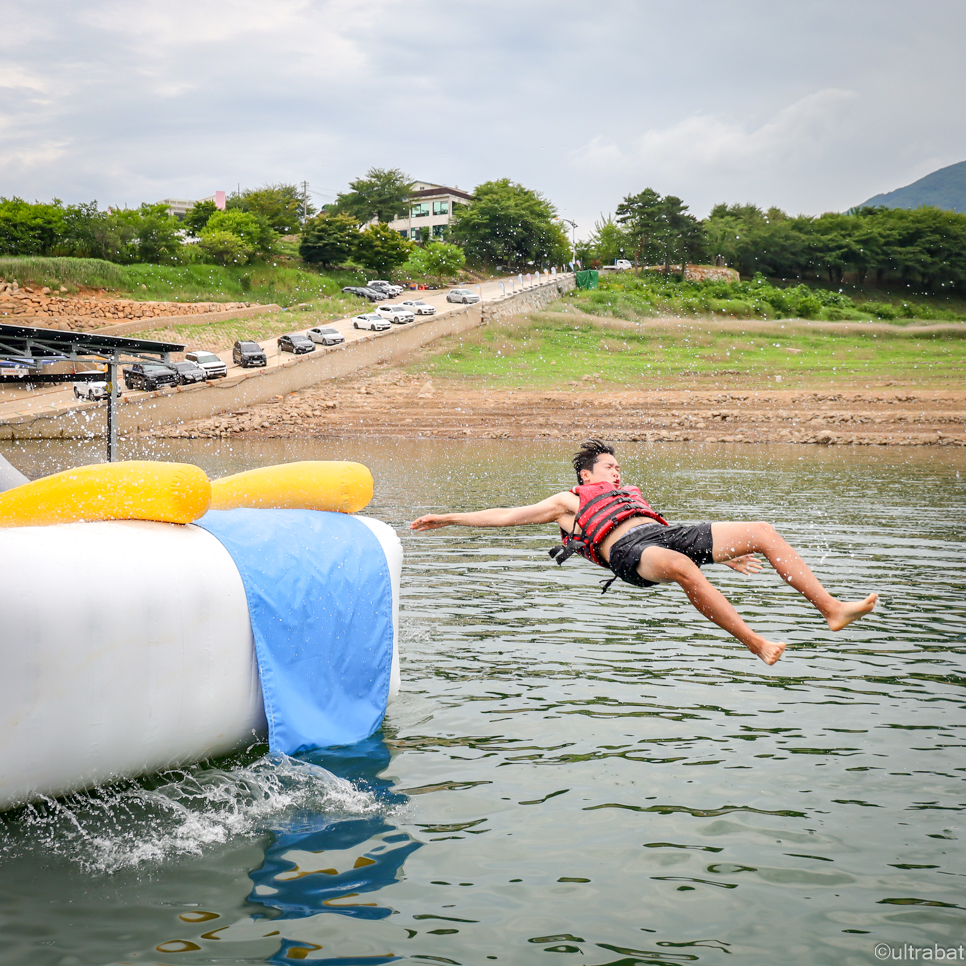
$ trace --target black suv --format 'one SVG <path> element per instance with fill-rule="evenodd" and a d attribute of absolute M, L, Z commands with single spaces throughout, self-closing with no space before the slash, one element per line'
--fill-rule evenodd
<path fill-rule="evenodd" d="M 232 350 L 232 357 L 233 363 L 244 368 L 266 366 L 267 362 L 266 353 L 258 343 L 250 341 L 236 341 Z"/>
<path fill-rule="evenodd" d="M 315 351 L 315 343 L 304 335 L 300 334 L 291 334 L 279 337 L 277 341 L 278 348 L 284 352 L 289 352 L 295 354 L 302 354 Z"/>
<path fill-rule="evenodd" d="M 125 384 L 128 390 L 137 389 L 149 391 L 164 387 L 178 385 L 179 379 L 177 372 L 165 365 L 153 363 L 146 363 L 142 364 L 135 364 L 122 370 Z"/>

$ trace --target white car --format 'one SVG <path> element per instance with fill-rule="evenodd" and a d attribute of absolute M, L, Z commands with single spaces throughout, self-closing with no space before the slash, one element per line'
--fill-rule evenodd
<path fill-rule="evenodd" d="M 352 322 L 354 328 L 376 331 L 384 331 L 390 329 L 390 323 L 384 316 L 374 313 L 365 313 L 353 318 Z"/>
<path fill-rule="evenodd" d="M 467 289 L 454 289 L 449 292 L 446 297 L 448 302 L 469 303 L 475 303 L 480 301 L 480 295 Z"/>
<path fill-rule="evenodd" d="M 227 377 L 227 364 L 214 353 L 207 351 L 197 350 L 185 354 L 185 360 L 196 364 L 204 370 L 208 379 Z"/>
<path fill-rule="evenodd" d="M 366 287 L 374 289 L 378 291 L 385 291 L 389 297 L 395 297 L 403 293 L 403 287 L 390 282 L 386 280 L 373 280 L 366 283 Z"/>
<path fill-rule="evenodd" d="M 410 299 L 402 302 L 401 305 L 407 307 L 416 315 L 432 315 L 436 314 L 436 307 L 427 303 L 421 299 Z"/>
<path fill-rule="evenodd" d="M 319 326 L 309 329 L 306 334 L 314 342 L 326 346 L 330 346 L 340 344 L 345 341 L 345 337 L 336 329 L 332 327 Z"/>
<path fill-rule="evenodd" d="M 108 381 L 84 381 L 73 383 L 73 392 L 75 397 L 79 399 L 98 400 L 107 399 L 110 394 Z"/>
<path fill-rule="evenodd" d="M 402 305 L 381 305 L 376 309 L 376 313 L 387 319 L 392 323 L 397 324 L 401 324 L 413 322 L 415 317 L 412 310 Z"/>

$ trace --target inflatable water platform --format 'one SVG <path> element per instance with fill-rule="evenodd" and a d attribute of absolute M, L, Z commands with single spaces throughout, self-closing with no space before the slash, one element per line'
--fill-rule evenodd
<path fill-rule="evenodd" d="M 358 515 L 372 496 L 372 479 L 366 467 L 350 463 L 296 463 L 211 481 L 197 467 L 136 461 L 82 468 L 13 487 L 0 494 L 0 664 L 4 693 L 0 709 L 0 809 L 221 754 L 268 737 L 272 751 L 288 753 L 360 740 L 375 730 L 399 686 L 398 607 L 402 550 L 396 533 L 383 522 Z"/>

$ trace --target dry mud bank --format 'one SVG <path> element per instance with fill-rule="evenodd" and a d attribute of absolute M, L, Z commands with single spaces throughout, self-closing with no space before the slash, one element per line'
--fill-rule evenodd
<path fill-rule="evenodd" d="M 918 390 L 895 387 L 842 389 L 831 392 L 795 390 L 706 390 L 660 389 L 631 391 L 589 387 L 555 391 L 470 388 L 463 381 L 431 379 L 388 366 L 361 371 L 351 378 L 329 382 L 246 409 L 180 425 L 159 428 L 147 434 L 156 437 L 221 438 L 239 435 L 268 438 L 502 438 L 528 440 L 595 435 L 614 440 L 681 441 L 839 445 L 966 446 L 966 390 Z"/>

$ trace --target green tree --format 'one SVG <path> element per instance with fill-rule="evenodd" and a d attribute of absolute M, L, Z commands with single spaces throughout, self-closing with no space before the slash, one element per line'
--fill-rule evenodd
<path fill-rule="evenodd" d="M 438 285 L 445 279 L 455 277 L 466 264 L 465 252 L 459 246 L 442 242 L 433 242 L 423 247 L 417 247 L 410 253 L 408 265 L 413 274 L 432 278 Z"/>
<path fill-rule="evenodd" d="M 221 265 L 240 264 L 248 264 L 254 253 L 254 249 L 246 240 L 231 231 L 220 229 L 212 229 L 207 227 L 201 231 L 198 247 L 203 251 L 216 263 Z"/>
<path fill-rule="evenodd" d="M 0 196 L 0 254 L 11 255 L 49 255 L 65 232 L 65 211 L 61 202 L 55 199 L 51 204 L 29 203 L 17 197 L 7 199 Z"/>
<path fill-rule="evenodd" d="M 361 265 L 382 275 L 391 275 L 394 270 L 406 262 L 415 246 L 409 241 L 383 223 L 377 222 L 360 231 L 356 238 L 354 256 Z"/>
<path fill-rule="evenodd" d="M 197 236 L 206 226 L 211 216 L 220 210 L 213 201 L 207 200 L 198 202 L 189 209 L 184 216 L 183 225 L 190 235 Z"/>
<path fill-rule="evenodd" d="M 114 229 L 117 236 L 124 240 L 120 258 L 128 262 L 163 264 L 177 263 L 180 250 L 183 245 L 180 222 L 168 212 L 165 203 L 153 204 L 143 204 L 137 209 L 120 209 L 109 214 L 108 222 Z"/>
<path fill-rule="evenodd" d="M 246 189 L 239 194 L 234 192 L 227 200 L 226 209 L 242 211 L 256 216 L 264 221 L 276 232 L 282 235 L 299 233 L 304 220 L 316 211 L 303 197 L 302 191 L 297 185 L 281 183 L 265 185 L 256 189 Z"/>
<path fill-rule="evenodd" d="M 786 278 L 799 277 L 807 269 L 810 259 L 809 247 L 803 231 L 804 220 L 800 218 L 792 219 L 779 209 L 772 208 L 765 212 L 753 205 L 728 205 L 720 204 L 714 207 L 704 225 L 709 250 L 714 260 L 736 268 L 741 274 L 752 275 L 759 271 L 765 276 Z"/>
<path fill-rule="evenodd" d="M 687 261 L 698 261 L 704 253 L 706 244 L 703 229 L 698 219 L 688 213 L 688 209 L 681 199 L 669 194 L 660 203 L 657 240 L 662 249 L 665 275 L 669 275 L 672 261 L 680 261 L 682 268 L 682 280 L 685 276 Z"/>
<path fill-rule="evenodd" d="M 413 189 L 413 181 L 399 169 L 384 169 L 372 167 L 363 177 L 350 182 L 350 192 L 340 193 L 331 209 L 335 213 L 349 214 L 362 225 L 377 217 L 379 222 L 385 223 L 405 214 L 408 208 Z"/>
<path fill-rule="evenodd" d="M 664 254 L 660 239 L 663 220 L 663 203 L 660 194 L 649 187 L 637 194 L 626 196 L 616 208 L 616 221 L 621 227 L 631 242 L 635 266 L 639 271 L 642 264 L 646 265 L 658 260 Z"/>
<path fill-rule="evenodd" d="M 474 191 L 475 201 L 457 211 L 448 236 L 462 246 L 469 260 L 479 263 L 516 268 L 563 263 L 570 259 L 570 244 L 563 226 L 556 218 L 556 208 L 541 195 L 505 178 L 480 184 Z"/>
<path fill-rule="evenodd" d="M 271 255 L 276 249 L 278 236 L 266 220 L 248 212 L 232 209 L 213 213 L 199 237 L 204 238 L 206 233 L 227 231 L 239 237 L 253 253 L 251 257 Z"/>
<path fill-rule="evenodd" d="M 351 256 L 355 250 L 359 231 L 357 221 L 349 214 L 332 214 L 327 210 L 309 219 L 304 225 L 299 246 L 299 255 L 307 262 L 320 264 L 329 267 L 341 264 Z"/>

